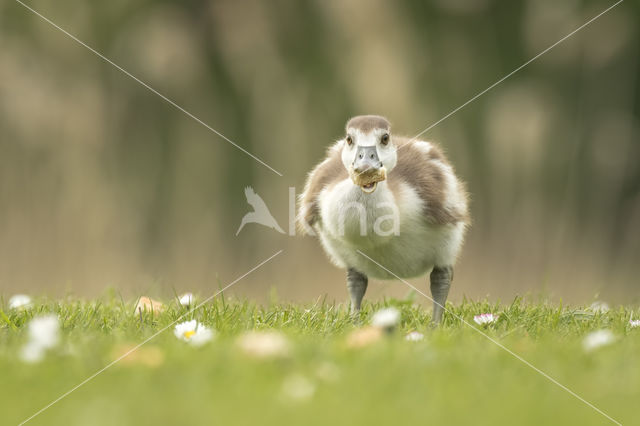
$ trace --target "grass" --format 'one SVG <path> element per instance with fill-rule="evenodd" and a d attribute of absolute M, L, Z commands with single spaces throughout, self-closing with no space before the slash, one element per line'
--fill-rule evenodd
<path fill-rule="evenodd" d="M 364 306 L 360 323 L 367 324 L 375 310 L 392 304 L 402 311 L 400 329 L 367 347 L 356 349 L 347 346 L 348 335 L 357 328 L 342 305 L 319 303 L 307 306 L 275 303 L 265 307 L 242 301 L 218 299 L 194 312 L 171 301 L 163 313 L 136 315 L 134 305 L 113 297 L 96 300 L 38 300 L 31 309 L 15 311 L 0 303 L 0 424 L 17 424 L 113 360 L 123 346 L 137 344 L 185 314 L 217 330 L 217 338 L 199 349 L 176 339 L 171 328 L 142 347 L 153 364 L 123 360 L 27 423 L 31 425 L 209 425 L 359 425 L 452 424 L 471 425 L 523 424 L 527 425 L 556 424 L 600 425 L 613 423 L 451 315 L 447 313 L 442 328 L 429 329 L 429 311 L 408 301 L 390 300 Z M 582 308 L 516 300 L 509 306 L 467 301 L 447 308 L 471 323 L 474 315 L 485 312 L 501 313 L 498 322 L 480 328 L 486 333 L 623 424 L 638 424 L 636 404 L 640 397 L 640 329 L 629 328 L 629 317 L 638 318 L 638 311 L 621 307 L 602 313 Z M 32 317 L 53 312 L 62 320 L 62 342 L 38 364 L 23 363 L 18 355 L 27 338 L 25 325 Z M 242 354 L 237 345 L 238 335 L 252 329 L 278 329 L 291 341 L 291 355 L 272 360 L 257 360 Z M 582 341 L 590 331 L 608 328 L 618 337 L 615 343 L 590 352 L 583 350 Z M 424 341 L 406 342 L 403 337 L 410 329 L 424 332 Z M 296 392 L 312 396 L 295 398 Z"/>

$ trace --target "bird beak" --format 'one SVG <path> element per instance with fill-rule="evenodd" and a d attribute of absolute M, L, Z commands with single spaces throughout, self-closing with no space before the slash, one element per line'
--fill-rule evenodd
<path fill-rule="evenodd" d="M 386 170 L 383 166 L 382 162 L 379 160 L 375 146 L 359 146 L 357 150 L 355 159 L 352 165 L 351 172 L 352 181 L 366 193 L 373 193 L 377 187 L 377 183 L 386 179 Z"/>
<path fill-rule="evenodd" d="M 367 172 L 374 171 L 382 167 L 382 164 L 378 158 L 377 151 L 375 146 L 359 146 L 357 150 L 355 159 L 353 165 L 353 169 L 355 173 L 362 174 Z"/>

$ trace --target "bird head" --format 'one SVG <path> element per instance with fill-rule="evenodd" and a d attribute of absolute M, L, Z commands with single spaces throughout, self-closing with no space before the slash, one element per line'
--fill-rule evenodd
<path fill-rule="evenodd" d="M 376 190 L 378 182 L 386 180 L 387 174 L 397 163 L 397 149 L 393 142 L 390 129 L 390 123 L 384 117 L 371 115 L 353 117 L 347 122 L 341 157 L 343 164 L 348 171 L 353 183 L 358 186 L 366 193 L 372 193 Z"/>

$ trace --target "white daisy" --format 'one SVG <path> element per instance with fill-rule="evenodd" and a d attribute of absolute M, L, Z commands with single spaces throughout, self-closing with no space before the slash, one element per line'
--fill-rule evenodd
<path fill-rule="evenodd" d="M 601 347 L 609 345 L 615 342 L 616 338 L 612 331 L 605 329 L 600 330 L 589 333 L 584 339 L 583 342 L 583 348 L 587 351 L 591 351 Z"/>
<path fill-rule="evenodd" d="M 195 346 L 201 346 L 210 341 L 214 336 L 214 332 L 210 329 L 194 320 L 178 323 L 174 329 L 174 334 L 177 338 Z"/>
<path fill-rule="evenodd" d="M 14 309 L 21 309 L 28 308 L 31 304 L 31 299 L 28 295 L 22 294 L 16 294 L 9 299 L 9 308 Z"/>
<path fill-rule="evenodd" d="M 378 311 L 373 315 L 372 320 L 372 324 L 373 326 L 387 331 L 391 331 L 397 326 L 400 321 L 400 313 L 397 309 L 393 307 L 389 307 Z"/>
<path fill-rule="evenodd" d="M 594 311 L 592 312 L 604 313 L 608 312 L 610 309 L 609 305 L 605 302 L 601 301 L 595 301 L 590 305 L 589 310 Z"/>
<path fill-rule="evenodd" d="M 194 300 L 194 295 L 191 293 L 184 293 L 183 295 L 179 296 L 179 301 L 180 305 L 185 306 L 190 306 L 193 304 Z"/>
<path fill-rule="evenodd" d="M 28 331 L 29 341 L 23 348 L 20 354 L 20 358 L 26 362 L 37 362 L 42 360 L 47 350 L 52 348 L 58 344 L 59 340 L 59 334 L 60 326 L 58 317 L 54 315 L 48 315 L 37 317 L 31 320 L 28 325 Z"/>
<path fill-rule="evenodd" d="M 20 359 L 25 362 L 29 363 L 33 363 L 40 362 L 44 357 L 46 350 L 33 342 L 28 342 L 21 350 L 20 355 Z"/>
<path fill-rule="evenodd" d="M 45 349 L 53 348 L 59 342 L 59 332 L 60 326 L 58 317 L 54 315 L 44 315 L 46 316 L 37 317 L 31 320 L 28 331 L 29 333 L 30 341 Z"/>
<path fill-rule="evenodd" d="M 290 344 L 284 334 L 276 331 L 250 331 L 239 337 L 237 343 L 240 349 L 247 355 L 257 358 L 278 358 L 288 356 L 290 352 Z"/>
<path fill-rule="evenodd" d="M 485 313 L 478 315 L 474 316 L 473 321 L 480 325 L 483 325 L 495 322 L 498 318 L 498 315 L 495 315 L 491 313 Z"/>
<path fill-rule="evenodd" d="M 639 327 L 640 327 L 640 320 L 634 320 L 630 319 L 629 323 L 630 327 L 634 328 Z"/>
<path fill-rule="evenodd" d="M 412 331 L 405 336 L 405 340 L 410 341 L 416 342 L 417 341 L 421 341 L 424 339 L 424 335 L 421 333 L 417 331 Z"/>

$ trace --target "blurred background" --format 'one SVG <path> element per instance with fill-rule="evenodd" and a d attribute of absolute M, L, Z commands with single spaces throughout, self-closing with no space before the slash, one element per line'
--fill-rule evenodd
<path fill-rule="evenodd" d="M 313 302 L 319 298 L 346 301 L 344 272 L 332 267 L 314 238 L 284 235 L 254 223 L 235 235 L 243 215 L 249 211 L 243 188 L 253 186 L 283 228 L 289 230 L 289 187 L 301 192 L 307 172 L 323 158 L 325 148 L 342 135 L 346 119 L 357 114 L 380 114 L 389 117 L 395 133 L 412 137 L 603 10 L 614 1 L 491 0 L 250 2 L 137 0 L 131 1 L 29 0 L 29 5 L 282 173 L 279 177 L 14 1 L 0 3 L 0 293 L 97 295 L 112 287 L 128 298 L 143 293 L 165 298 L 187 290 L 209 295 L 282 248 L 285 252 L 229 290 L 234 295 L 262 301 L 273 299 Z M 474 223 L 456 271 L 451 300 L 469 297 L 508 301 L 521 294 L 587 304 L 598 297 L 614 304 L 640 300 L 640 154 L 638 2 L 626 1 L 422 136 L 443 146 L 471 192 Z M 367 298 L 405 297 L 408 288 L 400 282 L 372 282 Z M 427 291 L 427 279 L 411 281 Z"/>

